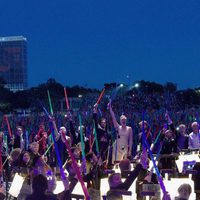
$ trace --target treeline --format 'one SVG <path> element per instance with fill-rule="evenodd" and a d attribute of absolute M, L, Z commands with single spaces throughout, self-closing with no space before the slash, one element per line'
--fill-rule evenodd
<path fill-rule="evenodd" d="M 66 87 L 69 97 L 77 97 L 81 94 L 83 97 L 88 94 L 99 93 L 100 91 L 96 89 L 92 89 L 79 86 L 78 85 L 71 87 L 64 86 L 56 81 L 55 79 L 51 78 L 45 83 L 39 84 L 37 87 L 33 87 L 27 90 L 15 92 L 12 92 L 4 87 L 6 83 L 2 80 L 0 80 L 0 111 L 3 113 L 13 112 L 18 109 L 24 110 L 39 111 L 42 109 L 39 105 L 41 101 L 44 105 L 48 105 L 47 91 L 49 90 L 53 104 L 54 108 L 56 109 L 60 107 L 60 102 L 64 97 L 64 93 L 63 88 Z M 194 105 L 199 106 L 200 104 L 200 88 L 191 89 L 183 90 L 177 90 L 177 85 L 173 83 L 169 82 L 164 85 L 158 83 L 141 80 L 134 83 L 130 86 L 126 85 L 123 86 L 125 91 L 124 95 L 132 95 L 134 91 L 134 93 L 141 93 L 145 95 L 164 95 L 162 94 L 174 95 L 179 102 L 184 107 L 185 105 L 194 106 Z M 111 92 L 121 84 L 113 83 L 105 83 L 104 85 L 107 90 Z M 138 83 L 137 87 L 134 87 L 135 83 Z"/>
<path fill-rule="evenodd" d="M 40 84 L 36 87 L 33 87 L 27 90 L 13 92 L 5 88 L 5 84 L 4 82 L 0 84 L 0 111 L 3 113 L 13 112 L 17 110 L 17 109 L 26 110 L 28 109 L 32 111 L 41 111 L 41 108 L 40 103 L 45 104 L 43 105 L 48 105 L 48 100 L 47 91 L 49 91 L 53 104 L 54 108 L 56 109 L 60 107 L 60 102 L 64 97 L 64 86 L 56 81 L 55 79 L 51 78 L 45 83 Z M 78 97 L 79 94 L 83 95 L 83 96 L 87 94 L 99 92 L 98 90 L 94 89 L 86 88 L 76 85 L 77 86 L 70 87 L 66 87 L 68 94 L 69 97 Z"/>

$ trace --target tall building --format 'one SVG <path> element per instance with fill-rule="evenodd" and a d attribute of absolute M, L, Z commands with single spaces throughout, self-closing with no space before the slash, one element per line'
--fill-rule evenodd
<path fill-rule="evenodd" d="M 22 36 L 13 36 L 11 37 L 0 37 L 0 75 L 4 80 L 6 83 L 6 87 L 13 91 L 23 90 L 27 88 L 27 39 Z"/>

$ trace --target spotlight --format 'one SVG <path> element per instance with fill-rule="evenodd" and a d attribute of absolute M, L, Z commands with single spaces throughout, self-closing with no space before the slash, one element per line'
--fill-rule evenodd
<path fill-rule="evenodd" d="M 139 87 L 139 83 L 135 83 L 134 87 L 137 88 Z"/>

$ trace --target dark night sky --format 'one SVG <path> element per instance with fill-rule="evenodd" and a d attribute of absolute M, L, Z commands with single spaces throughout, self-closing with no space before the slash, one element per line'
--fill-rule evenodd
<path fill-rule="evenodd" d="M 48 78 L 52 77 L 62 84 L 71 86 L 77 84 L 101 88 L 105 82 L 119 82 L 130 83 L 136 80 L 142 79 L 162 83 L 169 81 L 177 83 L 179 88 L 183 88 L 200 86 L 199 72 L 200 68 L 200 0 L 168 0 L 164 1 L 158 0 L 112 0 L 29 0 L 1 0 L 0 25 L 0 36 L 9 36 L 22 35 L 28 39 L 28 58 L 29 86 L 34 86 L 47 81 Z"/>

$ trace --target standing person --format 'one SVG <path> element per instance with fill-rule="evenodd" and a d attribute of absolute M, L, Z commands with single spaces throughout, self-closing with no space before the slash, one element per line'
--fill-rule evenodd
<path fill-rule="evenodd" d="M 25 141 L 23 132 L 23 128 L 21 126 L 17 126 L 16 128 L 16 132 L 11 140 L 12 149 L 13 148 L 20 148 L 22 151 L 25 147 Z"/>
<path fill-rule="evenodd" d="M 178 130 L 177 139 L 178 150 L 180 151 L 184 149 L 188 149 L 188 137 L 189 139 L 187 132 L 186 133 L 186 128 L 185 124 L 180 124 L 178 128 L 179 132 Z"/>
<path fill-rule="evenodd" d="M 66 139 L 69 143 L 71 146 L 71 138 L 65 134 L 67 134 L 67 131 L 65 127 L 63 126 L 61 126 L 59 130 L 58 134 L 56 138 L 56 142 L 58 147 L 59 155 L 60 153 L 62 163 L 64 163 L 66 160 L 68 156 L 67 151 L 65 144 L 65 139 L 63 138 L 63 134 L 64 134 Z"/>
<path fill-rule="evenodd" d="M 153 150 L 153 143 L 152 145 L 153 140 L 152 137 L 151 128 L 149 126 L 148 122 L 144 120 L 144 121 L 145 122 L 141 121 L 139 123 L 139 127 L 141 132 L 138 134 L 139 144 L 138 150 L 141 151 L 142 151 L 142 141 L 143 129 L 144 127 L 144 131 L 146 139 L 150 147 L 151 146 Z M 144 126 L 143 124 L 144 123 Z"/>
<path fill-rule="evenodd" d="M 117 133 L 116 138 L 116 140 L 113 145 L 113 154 L 112 161 L 121 160 L 126 157 L 131 156 L 132 151 L 133 137 L 132 127 L 126 125 L 127 118 L 125 115 L 121 115 L 120 118 L 120 125 L 117 121 L 114 113 L 112 109 L 111 103 L 109 103 L 108 106 L 113 122 L 115 129 Z"/>
<path fill-rule="evenodd" d="M 174 168 L 175 158 L 174 156 L 172 159 L 171 155 L 177 153 L 177 141 L 175 136 L 174 138 L 174 134 L 172 130 L 171 129 L 165 130 L 167 129 L 163 129 L 162 132 L 161 139 L 160 137 L 161 143 L 161 149 L 160 156 L 161 156 L 159 161 L 159 165 L 161 169 L 170 169 Z M 162 155 L 164 154 L 165 156 Z M 168 157 L 167 155 L 168 153 Z"/>
<path fill-rule="evenodd" d="M 93 118 L 95 125 L 97 136 L 98 143 L 99 147 L 100 154 L 102 161 L 105 161 L 107 158 L 108 148 L 111 142 L 111 138 L 109 133 L 108 133 L 106 120 L 105 118 L 101 118 L 100 123 L 99 125 L 98 123 L 97 116 L 97 112 L 98 104 L 95 104 L 94 107 L 93 114 Z"/>
<path fill-rule="evenodd" d="M 160 167 L 163 169 L 170 169 L 174 168 L 175 164 L 175 156 L 177 152 L 178 154 L 177 145 L 177 132 L 174 127 L 174 125 L 168 113 L 169 112 L 166 112 L 165 117 L 168 125 L 162 129 L 160 140 L 161 144 L 161 152 L 160 150 L 161 157 L 159 161 Z M 163 155 L 164 153 L 165 155 L 165 156 Z M 172 156 L 173 154 L 174 156 L 174 157 Z M 166 155 L 167 154 L 169 155 Z"/>
<path fill-rule="evenodd" d="M 82 130 L 85 146 L 85 152 L 86 154 L 89 153 L 90 149 L 89 139 L 86 136 L 86 127 L 82 125 L 82 126 L 83 127 L 78 126 L 78 128 L 77 132 L 76 132 L 73 122 L 72 115 L 69 111 L 67 114 L 68 119 L 70 123 L 70 134 L 72 138 L 71 137 L 72 146 L 81 146 L 81 139 L 80 132 L 81 128 L 83 129 Z"/>
<path fill-rule="evenodd" d="M 57 145 L 59 155 L 60 155 L 61 162 L 63 165 L 68 157 L 67 149 L 66 148 L 65 143 L 65 139 L 63 138 L 63 134 L 64 134 L 66 139 L 69 143 L 71 146 L 71 139 L 70 137 L 66 135 L 67 131 L 65 127 L 63 126 L 62 125 L 59 129 L 59 131 L 58 132 L 56 127 L 54 134 L 55 134 L 55 141 Z M 55 171 L 56 169 L 59 170 L 57 167 L 60 165 L 59 164 L 58 160 L 57 158 L 55 145 L 52 151 L 51 150 L 51 155 L 49 160 L 50 166 L 54 168 Z"/>
<path fill-rule="evenodd" d="M 37 134 L 35 138 L 39 145 L 39 151 L 40 155 L 43 155 L 45 153 L 47 146 L 47 141 L 48 137 L 51 133 L 49 129 L 46 133 L 45 128 L 46 127 L 42 124 L 40 124 L 38 133 Z"/>
<path fill-rule="evenodd" d="M 164 129 L 163 134 L 161 137 L 161 140 L 163 144 L 162 145 L 161 154 L 168 154 L 177 153 L 177 143 L 176 138 L 175 138 L 172 130 L 170 129 L 169 129 L 165 131 Z"/>
<path fill-rule="evenodd" d="M 189 137 L 188 148 L 192 150 L 193 149 L 199 149 L 200 147 L 200 137 L 199 126 L 198 122 L 193 122 L 191 126 L 192 127 L 192 131 L 189 135 Z"/>

